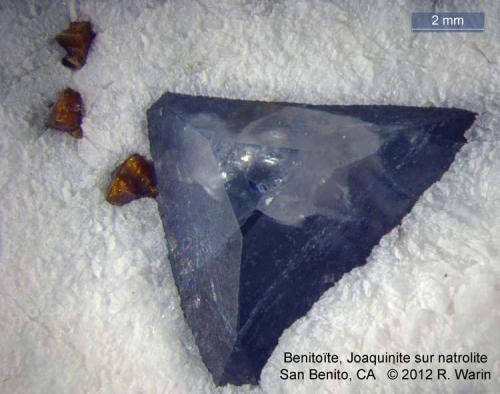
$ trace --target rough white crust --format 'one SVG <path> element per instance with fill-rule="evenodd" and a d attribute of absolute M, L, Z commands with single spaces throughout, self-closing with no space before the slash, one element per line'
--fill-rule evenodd
<path fill-rule="evenodd" d="M 165 256 L 164 235 L 154 200 L 140 200 L 118 209 L 104 202 L 104 191 L 114 166 L 134 151 L 149 154 L 144 111 L 165 91 L 239 98 L 335 104 L 377 104 L 456 106 L 481 114 L 468 135 L 470 139 L 447 174 L 423 196 L 401 226 L 386 236 L 373 252 L 369 264 L 346 275 L 338 285 L 326 293 L 307 315 L 286 331 L 262 375 L 261 387 L 253 390 L 269 393 L 352 392 L 498 392 L 500 388 L 500 129 L 500 27 L 495 19 L 500 13 L 499 1 L 456 1 L 445 9 L 436 1 L 243 1 L 217 0 L 155 1 L 36 1 L 5 1 L 0 6 L 0 333 L 0 391 L 8 393 L 85 392 L 207 393 L 217 391 L 200 359 L 181 312 L 177 294 Z M 493 380 L 488 383 L 387 383 L 386 378 L 368 383 L 307 382 L 283 384 L 279 379 L 282 351 L 316 351 L 349 352 L 404 351 L 411 352 L 484 351 L 489 355 Z M 411 34 L 410 13 L 415 10 L 431 10 L 434 3 L 439 10 L 485 11 L 487 23 L 486 33 Z M 85 104 L 84 139 L 79 141 L 43 128 L 48 105 L 66 85 L 81 91 Z M 74 74 L 59 63 L 63 52 L 51 39 L 75 17 L 92 21 L 98 33 L 84 68 Z M 248 392 L 250 388 L 226 387 L 225 392 Z"/>

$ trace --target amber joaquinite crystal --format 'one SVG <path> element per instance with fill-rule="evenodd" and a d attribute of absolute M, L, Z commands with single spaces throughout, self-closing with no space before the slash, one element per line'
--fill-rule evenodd
<path fill-rule="evenodd" d="M 67 88 L 61 92 L 59 97 L 51 112 L 47 123 L 47 127 L 69 133 L 71 135 L 76 138 L 82 138 L 82 131 L 81 127 L 83 106 L 81 96 L 77 91 Z"/>
<path fill-rule="evenodd" d="M 147 160 L 139 154 L 133 154 L 120 165 L 112 174 L 112 180 L 107 192 L 106 199 L 109 203 L 120 206 L 143 197 L 155 197 L 159 194 L 156 184 L 156 178 L 153 163 Z"/>
<path fill-rule="evenodd" d="M 96 34 L 92 30 L 91 22 L 85 21 L 80 22 L 71 22 L 69 28 L 59 33 L 55 38 L 59 45 L 63 47 L 67 51 L 67 55 L 62 59 L 62 64 L 73 69 L 80 69 L 86 62 L 87 56 L 92 42 Z"/>

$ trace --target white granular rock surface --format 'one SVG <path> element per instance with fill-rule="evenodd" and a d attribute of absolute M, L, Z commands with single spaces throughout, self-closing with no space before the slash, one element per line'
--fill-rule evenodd
<path fill-rule="evenodd" d="M 292 0 L 64 1 L 27 1 L 5 0 L 0 3 L 0 387 L 2 393 L 190 393 L 234 392 L 301 393 L 500 392 L 500 117 L 500 3 L 496 1 L 350 1 Z M 165 91 L 237 98 L 331 104 L 385 104 L 460 107 L 480 114 L 449 172 L 424 194 L 402 225 L 383 238 L 366 265 L 349 273 L 319 300 L 309 313 L 287 330 L 262 373 L 260 386 L 216 388 L 201 360 L 183 316 L 167 258 L 163 231 L 155 200 L 142 199 L 120 208 L 105 203 L 104 194 L 112 169 L 133 151 L 149 155 L 145 110 Z M 386 366 L 376 367 L 377 381 L 280 381 L 283 352 L 331 351 L 345 357 L 352 351 L 365 353 L 394 352 L 418 353 L 485 352 L 490 360 L 483 368 L 493 373 L 490 381 L 387 381 Z M 409 23 L 412 10 L 485 11 L 487 26 L 485 33 L 411 34 Z M 49 105 L 67 85 L 81 92 L 86 108 L 83 140 L 43 128 Z M 74 73 L 59 64 L 64 52 L 52 39 L 74 19 L 91 19 L 98 33 L 86 65 Z M 294 370 L 306 370 L 307 365 L 295 365 Z M 320 365 L 319 369 L 330 370 L 337 366 Z"/>

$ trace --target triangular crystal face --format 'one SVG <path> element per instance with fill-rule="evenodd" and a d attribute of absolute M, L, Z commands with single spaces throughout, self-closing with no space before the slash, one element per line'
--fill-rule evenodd
<path fill-rule="evenodd" d="M 202 358 L 217 384 L 256 384 L 261 371 L 283 331 L 307 312 L 315 301 L 347 272 L 365 263 L 373 247 L 378 244 L 382 236 L 399 224 L 425 190 L 447 171 L 456 153 L 465 142 L 464 133 L 473 123 L 476 114 L 460 109 L 425 108 L 386 106 L 324 106 L 246 101 L 191 96 L 167 93 L 152 106 L 148 113 L 149 134 L 160 194 L 158 200 L 166 235 L 170 261 L 186 319 L 193 333 Z"/>

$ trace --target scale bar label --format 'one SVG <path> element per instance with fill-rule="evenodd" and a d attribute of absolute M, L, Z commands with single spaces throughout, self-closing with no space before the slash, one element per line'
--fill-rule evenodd
<path fill-rule="evenodd" d="M 435 31 L 446 32 L 482 32 L 485 28 L 485 17 L 484 12 L 414 12 L 412 15 L 412 32 L 431 32 Z"/>

